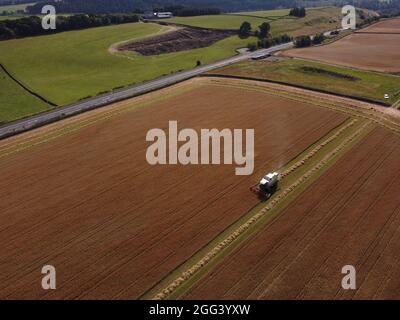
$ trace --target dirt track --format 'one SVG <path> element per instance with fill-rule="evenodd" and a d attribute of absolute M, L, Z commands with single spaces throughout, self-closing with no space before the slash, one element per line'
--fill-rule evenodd
<path fill-rule="evenodd" d="M 348 153 L 315 183 L 265 226 L 263 230 L 246 242 L 190 290 L 183 298 L 188 299 L 356 299 L 400 299 L 400 290 L 399 246 L 400 240 L 400 200 L 398 196 L 400 164 L 398 160 L 400 153 L 400 141 L 398 137 L 383 129 L 377 129 Z M 357 291 L 345 291 L 341 289 L 342 267 L 349 264 L 355 266 L 357 271 Z"/>
<path fill-rule="evenodd" d="M 150 128 L 166 128 L 169 120 L 178 120 L 179 128 L 256 128 L 256 170 L 266 172 L 282 165 L 345 119 L 343 115 L 266 94 L 231 88 L 223 88 L 205 84 L 200 87 L 146 107 L 121 114 L 45 143 L 0 159 L 0 198 L 0 240 L 2 244 L 2 260 L 0 264 L 0 298 L 137 298 L 258 202 L 247 189 L 258 180 L 259 176 L 235 177 L 233 166 L 149 166 L 144 158 L 147 145 L 144 137 Z M 41 267 L 46 264 L 53 264 L 57 269 L 57 291 L 47 292 L 41 290 Z"/>
<path fill-rule="evenodd" d="M 352 34 L 330 44 L 321 46 L 308 48 L 294 49 L 283 52 L 284 56 L 296 57 L 308 59 L 363 69 L 376 71 L 396 73 L 400 73 L 400 24 L 395 20 L 388 20 L 379 23 L 363 30 L 365 32 L 360 32 Z M 376 33 L 380 30 L 386 30 L 387 33 L 378 34 L 366 32 L 372 32 L 377 29 Z M 398 34 L 393 34 L 396 29 Z"/>

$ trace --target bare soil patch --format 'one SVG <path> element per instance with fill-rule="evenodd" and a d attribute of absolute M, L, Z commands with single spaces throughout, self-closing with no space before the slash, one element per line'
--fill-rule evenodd
<path fill-rule="evenodd" d="M 207 47 L 219 41 L 235 34 L 237 32 L 226 30 L 203 29 L 199 28 L 189 28 L 185 27 L 168 33 L 159 35 L 134 42 L 129 44 L 123 45 L 119 47 L 119 51 L 134 51 L 146 56 L 156 55 L 200 48 Z"/>

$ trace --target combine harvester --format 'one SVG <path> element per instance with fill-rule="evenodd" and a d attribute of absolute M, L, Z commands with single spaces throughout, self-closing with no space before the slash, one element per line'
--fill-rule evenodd
<path fill-rule="evenodd" d="M 276 192 L 278 187 L 279 173 L 275 172 L 268 174 L 262 178 L 258 185 L 253 186 L 249 189 L 258 196 L 261 200 L 265 201 L 267 200 Z"/>

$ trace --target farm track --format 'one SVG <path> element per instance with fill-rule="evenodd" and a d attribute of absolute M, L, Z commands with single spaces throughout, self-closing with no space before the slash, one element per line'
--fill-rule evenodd
<path fill-rule="evenodd" d="M 169 119 L 176 117 L 180 127 L 208 128 L 215 127 L 254 128 L 263 134 L 256 135 L 256 154 L 256 170 L 270 170 L 290 160 L 345 120 L 346 116 L 267 94 L 253 92 L 243 95 L 243 89 L 229 88 L 221 89 L 203 82 L 203 85 L 170 99 L 159 101 L 150 106 L 93 119 L 86 115 L 87 127 L 73 121 L 74 130 L 68 132 L 69 126 L 64 126 L 62 134 L 53 127 L 57 137 L 52 137 L 53 129 L 46 133 L 50 135 L 49 141 L 41 143 L 40 136 L 32 135 L 37 144 L 32 146 L 22 135 L 12 141 L 23 143 L 24 148 L 15 150 L 8 142 L 4 142 L 0 188 L 2 259 L 0 266 L 0 296 L 4 298 L 36 298 L 45 299 L 68 298 L 137 298 L 182 263 L 256 204 L 259 200 L 249 196 L 248 187 L 254 183 L 254 177 L 234 177 L 234 166 L 204 167 L 181 166 L 151 167 L 145 163 L 145 134 L 149 128 L 165 128 Z M 43 292 L 39 287 L 41 276 L 37 271 L 46 263 L 56 264 L 59 277 L 57 292 Z M 273 136 L 286 128 L 290 128 L 279 142 Z M 268 131 L 263 130 L 270 123 Z"/>
<path fill-rule="evenodd" d="M 214 270 L 192 287 L 182 298 L 189 299 L 300 299 L 399 298 L 398 266 L 399 254 L 398 247 L 400 215 L 400 202 L 396 196 L 399 185 L 399 173 L 400 165 L 397 160 L 400 155 L 400 144 L 397 137 L 379 127 L 342 158 L 317 181 L 253 237 L 247 239 L 239 249 L 223 260 L 218 269 Z M 354 265 L 357 270 L 358 291 L 345 292 L 341 288 L 341 268 L 348 263 Z"/>

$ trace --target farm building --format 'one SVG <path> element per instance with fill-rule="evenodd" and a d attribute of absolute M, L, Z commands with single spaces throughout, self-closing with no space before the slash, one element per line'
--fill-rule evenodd
<path fill-rule="evenodd" d="M 153 14 L 159 19 L 168 18 L 172 18 L 173 16 L 172 12 L 157 12 Z"/>
<path fill-rule="evenodd" d="M 146 13 L 142 15 L 142 18 L 145 19 L 159 19 L 172 18 L 173 16 L 174 15 L 170 12 L 149 12 L 151 13 Z"/>

